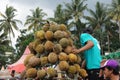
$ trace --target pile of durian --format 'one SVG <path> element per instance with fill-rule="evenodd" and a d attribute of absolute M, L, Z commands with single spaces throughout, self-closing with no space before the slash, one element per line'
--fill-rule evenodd
<path fill-rule="evenodd" d="M 21 75 L 23 79 L 30 79 L 47 80 L 79 80 L 77 79 L 81 77 L 83 78 L 87 76 L 87 74 L 85 70 L 80 67 L 81 59 L 81 57 L 79 55 L 75 54 L 72 53 L 72 49 L 75 47 L 73 43 L 73 39 L 71 37 L 71 33 L 67 28 L 67 26 L 63 24 L 59 24 L 52 22 L 50 23 L 46 23 L 42 28 L 42 29 L 36 32 L 35 31 L 34 37 L 35 37 L 34 41 L 29 43 L 29 46 L 28 46 L 31 52 L 26 58 L 24 61 L 24 65 L 26 66 L 26 69 Z"/>

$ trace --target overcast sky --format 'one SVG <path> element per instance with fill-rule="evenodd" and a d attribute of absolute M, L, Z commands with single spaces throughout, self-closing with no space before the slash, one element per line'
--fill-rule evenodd
<path fill-rule="evenodd" d="M 20 20 L 24 23 L 25 19 L 26 21 L 26 16 L 31 14 L 30 9 L 36 9 L 38 7 L 41 9 L 43 9 L 43 12 L 47 13 L 48 16 L 46 17 L 53 17 L 54 13 L 54 11 L 56 8 L 58 4 L 64 4 L 64 2 L 67 3 L 71 1 L 72 0 L 0 0 L 0 12 L 4 13 L 6 8 L 6 5 L 11 6 L 12 6 L 17 10 L 16 14 L 17 14 L 16 18 Z M 94 9 L 95 7 L 96 2 L 98 1 L 105 4 L 110 4 L 111 2 L 111 0 L 87 0 L 86 3 L 88 4 L 88 8 Z M 14 43 L 16 39 L 13 39 L 13 41 Z"/>

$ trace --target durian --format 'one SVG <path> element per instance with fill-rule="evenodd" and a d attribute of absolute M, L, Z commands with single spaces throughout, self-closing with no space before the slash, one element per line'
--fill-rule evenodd
<path fill-rule="evenodd" d="M 36 52 L 39 53 L 43 53 L 44 51 L 44 45 L 42 44 L 38 44 L 35 49 Z"/>
<path fill-rule="evenodd" d="M 60 24 L 59 26 L 59 30 L 64 31 L 68 30 L 67 29 L 67 26 L 63 24 Z"/>
<path fill-rule="evenodd" d="M 66 48 L 69 44 L 69 42 L 67 38 L 62 38 L 61 40 L 60 38 L 59 44 L 64 48 Z"/>
<path fill-rule="evenodd" d="M 65 53 L 70 54 L 72 52 L 73 48 L 72 46 L 67 46 L 64 50 Z"/>
<path fill-rule="evenodd" d="M 81 76 L 85 78 L 85 77 L 89 76 L 88 75 L 85 69 L 79 69 L 78 71 Z"/>
<path fill-rule="evenodd" d="M 75 54 L 71 53 L 68 55 L 69 62 L 70 61 L 72 63 L 78 62 L 77 61 L 77 56 Z"/>
<path fill-rule="evenodd" d="M 50 77 L 55 77 L 57 75 L 57 71 L 53 68 L 48 68 L 47 71 L 47 75 Z"/>
<path fill-rule="evenodd" d="M 48 62 L 48 58 L 45 56 L 40 58 L 41 64 L 43 66 L 47 64 Z"/>
<path fill-rule="evenodd" d="M 47 40 L 44 46 L 46 51 L 53 51 L 54 43 L 53 42 L 48 40 L 48 42 Z"/>
<path fill-rule="evenodd" d="M 45 32 L 42 30 L 35 32 L 35 38 L 42 40 L 45 39 Z"/>
<path fill-rule="evenodd" d="M 58 57 L 56 53 L 52 52 L 50 53 L 49 53 L 48 57 L 48 61 L 51 63 L 56 63 L 58 59 Z"/>
<path fill-rule="evenodd" d="M 40 58 L 35 57 L 37 56 L 32 56 L 29 60 L 28 64 L 33 67 L 36 67 L 34 66 L 40 65 Z"/>
<path fill-rule="evenodd" d="M 38 70 L 37 73 L 37 77 L 40 79 L 44 78 L 47 74 L 47 73 L 43 68 L 42 70 Z"/>
<path fill-rule="evenodd" d="M 59 65 L 59 69 L 62 71 L 67 71 L 69 67 L 69 65 L 67 61 L 60 61 L 58 67 Z"/>
<path fill-rule="evenodd" d="M 68 69 L 68 73 L 75 74 L 77 71 L 75 66 L 71 65 L 70 65 Z"/>
<path fill-rule="evenodd" d="M 64 38 L 64 33 L 62 31 L 58 30 L 54 32 L 54 37 L 55 39 L 59 39 Z"/>
<path fill-rule="evenodd" d="M 35 78 L 37 76 L 37 72 L 36 68 L 31 68 L 27 70 L 26 73 L 27 78 Z"/>
<path fill-rule="evenodd" d="M 53 48 L 53 52 L 58 53 L 60 53 L 62 50 L 62 46 L 59 44 L 55 44 Z"/>
<path fill-rule="evenodd" d="M 28 54 L 25 59 L 24 62 L 25 67 L 28 63 L 29 61 L 29 59 L 33 56 L 35 55 L 33 54 Z"/>
<path fill-rule="evenodd" d="M 54 35 L 55 34 L 51 31 L 47 31 L 46 30 L 45 37 L 47 40 L 52 40 Z"/>
<path fill-rule="evenodd" d="M 62 61 L 67 61 L 68 59 L 68 55 L 66 53 L 62 52 L 60 52 L 58 56 L 59 60 Z"/>

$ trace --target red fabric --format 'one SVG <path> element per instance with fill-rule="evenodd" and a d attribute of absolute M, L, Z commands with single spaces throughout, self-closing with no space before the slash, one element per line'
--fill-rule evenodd
<path fill-rule="evenodd" d="M 16 62 L 10 65 L 8 65 L 8 69 L 11 73 L 12 70 L 14 70 L 19 73 L 20 73 L 25 70 L 24 61 L 27 55 L 30 54 L 30 50 L 29 50 L 28 46 L 27 46 L 23 54 L 20 59 Z"/>
<path fill-rule="evenodd" d="M 25 68 L 24 64 L 19 64 L 10 68 L 9 69 L 10 72 L 12 72 L 12 70 L 15 70 L 15 72 L 20 73 L 24 71 L 25 69 Z"/>

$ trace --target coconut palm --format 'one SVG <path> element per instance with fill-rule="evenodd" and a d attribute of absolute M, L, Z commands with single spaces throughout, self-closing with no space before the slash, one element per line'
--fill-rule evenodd
<path fill-rule="evenodd" d="M 109 12 L 108 12 L 110 17 L 114 20 L 115 20 L 118 25 L 119 29 L 118 28 L 119 38 L 120 41 L 120 0 L 112 0 L 112 4 L 110 5 Z"/>
<path fill-rule="evenodd" d="M 87 24 L 89 25 L 87 26 L 92 26 L 94 30 L 94 32 L 96 32 L 98 33 L 94 35 L 97 35 L 97 37 L 100 42 L 102 50 L 103 52 L 103 48 L 105 45 L 106 41 L 110 42 L 108 41 L 110 40 L 106 40 L 104 39 L 107 39 L 107 35 L 108 37 L 108 39 L 109 39 L 109 35 L 110 37 L 111 35 L 110 31 L 111 33 L 110 29 L 112 25 L 112 21 L 111 23 L 110 18 L 111 17 L 107 16 L 107 8 L 104 4 L 97 2 L 96 4 L 95 11 L 91 10 L 93 9 L 88 9 L 88 10 L 90 14 L 90 16 L 84 16 L 85 19 L 88 20 Z M 109 45 L 111 44 L 107 44 Z"/>
<path fill-rule="evenodd" d="M 97 2 L 95 7 L 95 11 L 91 9 L 88 9 L 88 11 L 90 14 L 90 16 L 84 16 L 85 19 L 89 21 L 86 23 L 90 26 L 92 26 L 95 30 L 97 28 L 102 29 L 103 25 L 105 25 L 105 24 L 109 19 L 109 18 L 106 13 L 107 13 L 107 7 L 105 7 L 105 5 L 101 3 Z"/>
<path fill-rule="evenodd" d="M 19 20 L 13 18 L 16 16 L 15 11 L 16 13 L 16 9 L 15 9 L 11 6 L 6 6 L 6 9 L 5 14 L 4 14 L 0 12 L 0 16 L 2 17 L 0 20 L 0 27 L 5 30 L 3 31 L 6 32 L 9 34 L 10 41 L 11 39 L 10 34 L 14 35 L 12 36 L 15 37 L 15 35 L 13 29 L 18 30 L 19 30 L 17 26 L 17 21 L 19 23 L 23 23 Z"/>
<path fill-rule="evenodd" d="M 59 4 L 56 9 L 54 13 L 54 18 L 48 18 L 51 20 L 59 24 L 63 24 L 67 25 L 68 21 L 70 18 L 69 14 L 68 16 L 67 14 L 62 7 L 62 6 L 63 5 Z"/>
<path fill-rule="evenodd" d="M 43 17 L 47 15 L 46 13 L 42 12 L 43 10 L 38 7 L 34 10 L 30 10 L 32 13 L 32 15 L 28 15 L 27 18 L 27 19 L 25 23 L 25 25 L 30 25 L 28 26 L 28 30 L 29 30 L 33 29 L 34 32 L 38 30 L 39 28 L 40 30 L 40 27 L 44 21 L 43 18 Z"/>
<path fill-rule="evenodd" d="M 80 28 L 82 27 L 82 23 L 80 19 L 82 18 L 84 14 L 83 13 L 83 12 L 86 8 L 86 4 L 84 5 L 85 0 L 72 0 L 71 3 L 65 3 L 66 10 L 65 8 L 66 13 L 68 13 L 68 15 L 72 17 L 70 25 L 71 24 L 73 27 L 74 25 L 76 29 L 76 33 L 79 34 L 80 32 Z M 78 34 L 78 36 L 79 36 L 79 35 Z"/>
<path fill-rule="evenodd" d="M 82 28 L 86 27 L 85 26 L 82 22 L 81 19 L 84 15 L 83 12 L 87 7 L 87 5 L 83 3 L 87 0 L 71 0 L 71 2 L 69 3 L 65 3 L 65 12 L 66 12 L 69 17 L 70 15 L 69 23 L 70 24 L 68 24 L 73 34 L 75 34 L 75 39 L 74 37 L 76 46 L 80 46 L 80 44 L 78 44 L 79 40 L 79 38 L 78 38 L 81 32 Z"/>
<path fill-rule="evenodd" d="M 7 35 L 0 27 L 0 53 L 4 54 L 7 48 L 7 46 L 9 46 L 10 41 L 8 40 Z"/>

